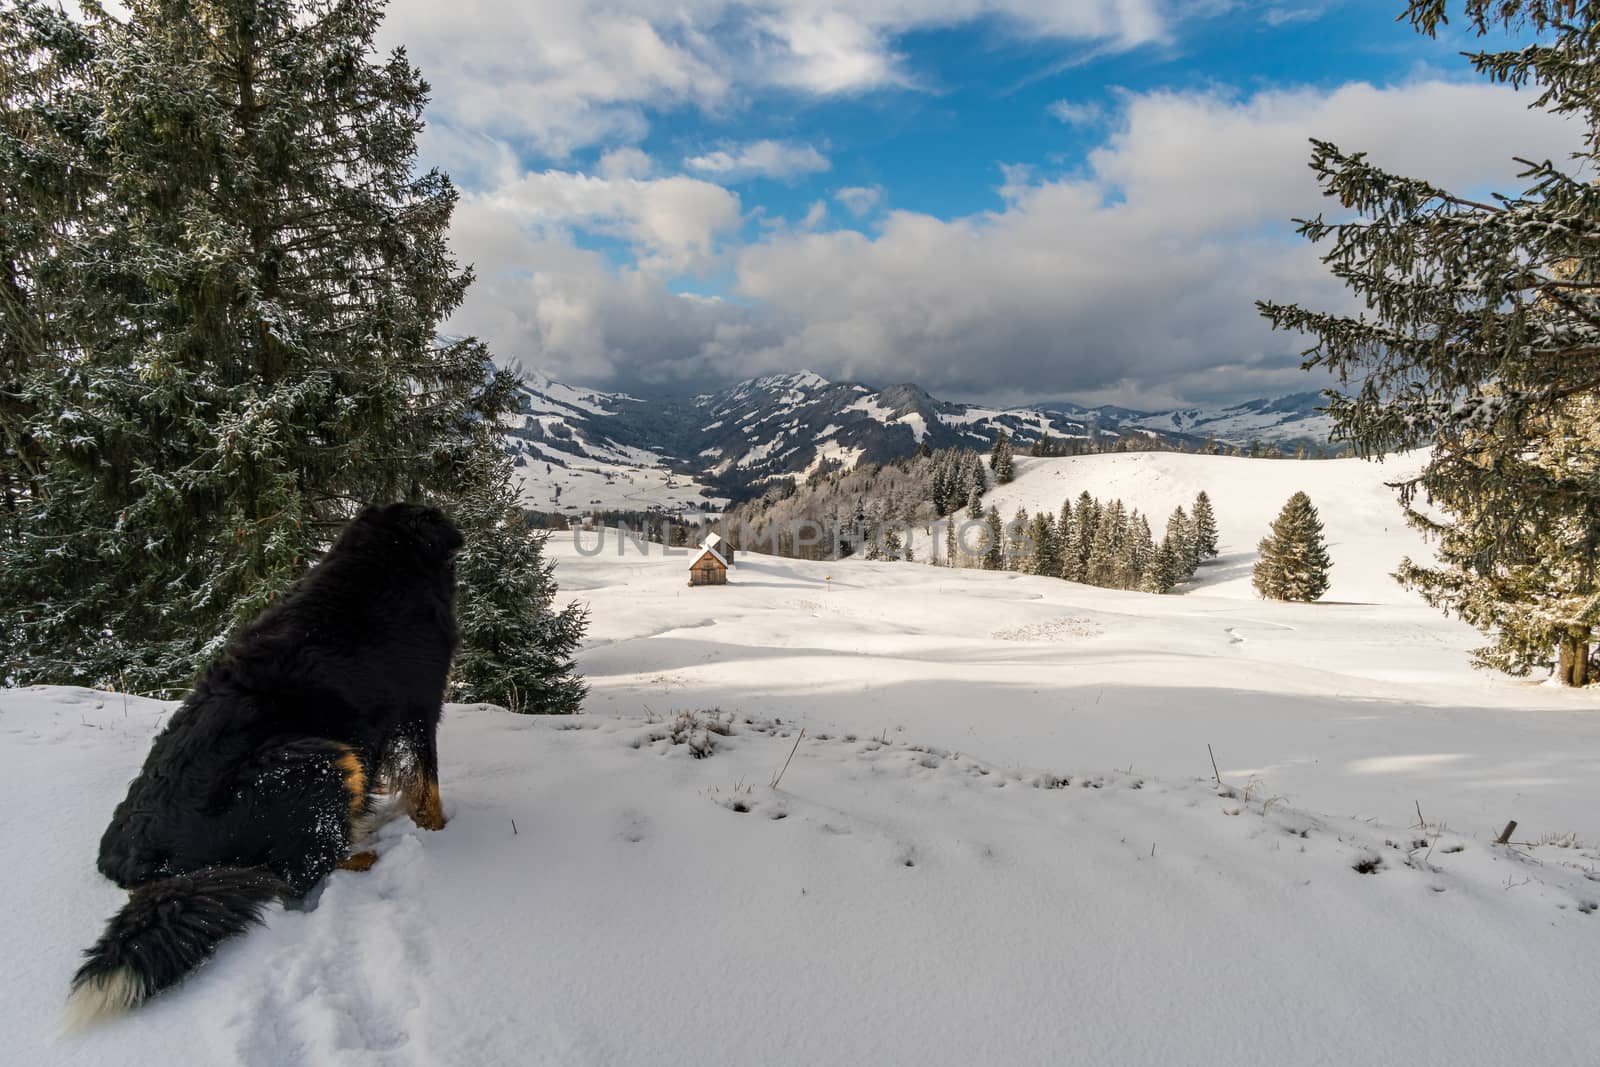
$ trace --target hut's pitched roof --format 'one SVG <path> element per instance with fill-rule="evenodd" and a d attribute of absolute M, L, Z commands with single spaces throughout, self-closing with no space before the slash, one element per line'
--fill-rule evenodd
<path fill-rule="evenodd" d="M 729 563 L 720 548 L 722 542 L 720 537 L 715 533 L 710 533 L 702 543 L 702 550 L 690 563 L 691 568 L 708 554 L 712 556 L 726 568 Z"/>

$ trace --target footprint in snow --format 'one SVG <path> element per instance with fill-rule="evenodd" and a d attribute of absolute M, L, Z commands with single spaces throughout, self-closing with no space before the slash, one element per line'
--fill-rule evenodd
<path fill-rule="evenodd" d="M 414 1042 L 411 1026 L 425 997 L 436 997 L 438 990 L 428 989 L 429 955 L 426 925 L 418 904 L 427 864 L 421 841 L 409 835 L 392 842 L 370 873 L 335 873 L 326 883 L 316 910 L 300 913 L 298 922 L 289 923 L 264 966 L 253 962 L 255 994 L 239 1005 L 237 1056 L 248 1067 L 265 1067 L 303 1059 L 309 1050 L 321 1050 L 335 1060 L 375 1052 L 384 1064 L 425 1064 L 430 1061 L 422 1043 Z"/>

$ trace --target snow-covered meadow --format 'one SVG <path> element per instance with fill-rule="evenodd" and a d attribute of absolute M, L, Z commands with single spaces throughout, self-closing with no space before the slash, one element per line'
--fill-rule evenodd
<path fill-rule="evenodd" d="M 1600 985 L 1600 695 L 1487 676 L 1466 665 L 1477 635 L 1406 596 L 1383 576 L 1418 544 L 1381 483 L 1396 467 L 1145 454 L 1020 462 L 1018 481 L 992 494 L 1001 511 L 1055 506 L 1084 489 L 1163 517 L 1205 487 L 1216 504 L 1224 551 L 1184 596 L 1153 597 L 1026 576 L 894 563 L 807 563 L 741 554 L 727 587 L 686 587 L 687 553 L 555 536 L 562 590 L 589 602 L 594 620 L 580 662 L 593 688 L 583 717 L 521 718 L 488 707 L 452 707 L 440 737 L 448 827 L 436 835 L 391 823 L 372 872 L 334 874 L 308 911 L 283 911 L 138 1014 L 71 1041 L 53 1035 L 71 970 L 123 895 L 93 871 L 96 840 L 170 704 L 78 689 L 0 690 L 0 864 L 7 1061 L 21 1063 L 469 1064 L 1034 1063 L 1593 1063 L 1592 991 Z M 1248 556 L 1282 500 L 1299 487 L 1322 509 L 1335 565 L 1329 603 L 1280 606 L 1249 597 Z M 1509 818 L 1520 846 L 1491 843 Z"/>

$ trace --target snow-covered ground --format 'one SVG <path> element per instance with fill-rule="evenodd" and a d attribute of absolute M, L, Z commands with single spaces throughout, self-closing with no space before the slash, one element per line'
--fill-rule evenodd
<path fill-rule="evenodd" d="M 521 485 L 523 505 L 532 510 L 561 513 L 573 517 L 595 511 L 647 511 L 657 509 L 674 512 L 726 506 L 726 498 L 707 498 L 704 485 L 695 479 L 673 471 L 646 452 L 639 461 L 591 456 L 582 460 L 564 456 L 565 467 L 536 456 L 527 456 L 515 473 Z"/>
<path fill-rule="evenodd" d="M 742 554 L 726 587 L 686 588 L 687 554 L 553 539 L 563 588 L 591 604 L 594 624 L 580 662 L 593 687 L 584 717 L 527 719 L 485 707 L 452 707 L 440 737 L 448 828 L 434 834 L 391 823 L 372 872 L 334 874 L 309 911 L 283 911 L 135 1016 L 69 1041 L 52 1032 L 76 957 L 124 898 L 93 870 L 96 840 L 169 705 L 78 689 L 0 690 L 0 772 L 8 783 L 0 842 L 5 1060 L 22 1064 L 243 1064 L 1262 1063 L 1592 1064 L 1592 997 L 1600 981 L 1600 696 L 1481 675 L 1465 664 L 1476 635 L 1377 581 L 1416 542 L 1373 485 L 1389 472 L 1369 466 L 1205 459 L 1184 484 L 1159 455 L 1077 460 L 1059 489 L 1118 496 L 1159 516 L 1203 486 L 1215 500 L 1227 553 L 1209 572 L 1235 570 L 1289 490 L 1306 488 L 1330 525 L 1337 603 L 1291 606 L 1245 599 L 1236 574 L 1169 598 L 1094 589 L 1044 578 L 893 563 L 806 563 Z M 1038 461 L 1002 492 L 1061 498 L 1048 473 L 1068 461 Z M 1491 844 L 1513 817 L 1530 846 Z M 1171 481 L 1172 501 L 1145 499 Z"/>

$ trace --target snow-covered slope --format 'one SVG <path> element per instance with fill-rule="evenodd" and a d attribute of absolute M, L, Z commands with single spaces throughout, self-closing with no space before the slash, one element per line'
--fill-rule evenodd
<path fill-rule="evenodd" d="M 519 411 L 502 421 L 501 433 L 513 457 L 526 508 L 575 516 L 595 510 L 678 511 L 720 507 L 725 501 L 683 465 L 662 454 L 671 443 L 648 447 L 639 434 L 647 431 L 646 403 L 625 394 L 573 389 L 540 373 L 524 374 Z"/>
<path fill-rule="evenodd" d="M 1158 539 L 1173 508 L 1190 509 L 1197 493 L 1204 489 L 1212 500 L 1218 521 L 1220 558 L 1205 565 L 1188 589 L 1203 588 L 1208 595 L 1254 598 L 1250 577 L 1258 544 L 1291 494 L 1305 490 L 1320 512 L 1334 565 L 1326 600 L 1386 603 L 1416 603 L 1390 576 L 1402 558 L 1430 559 L 1426 541 L 1406 524 L 1394 490 L 1385 484 L 1413 475 L 1421 468 L 1425 453 L 1397 456 L 1379 464 L 1356 459 L 1300 461 L 1166 453 L 1142 453 L 1042 459 L 1018 457 L 1014 482 L 992 489 L 984 498 L 985 506 L 993 504 L 1008 521 L 1017 509 L 1058 511 L 1063 500 L 1085 491 L 1103 500 L 1117 498 L 1146 514 Z"/>
<path fill-rule="evenodd" d="M 554 545 L 566 587 L 591 602 L 596 624 L 582 661 L 593 686 L 588 716 L 552 722 L 475 706 L 450 708 L 441 737 L 448 828 L 435 834 L 392 823 L 371 873 L 336 873 L 308 910 L 282 911 L 138 1015 L 71 1040 L 51 1034 L 76 957 L 123 896 L 93 871 L 94 842 L 170 705 L 81 690 L 0 690 L 0 773 L 5 776 L 0 997 L 13 1062 L 169 1067 L 176 1050 L 197 1064 L 958 1063 L 1055 1059 L 1114 1064 L 1407 1062 L 1584 1064 L 1592 1062 L 1591 994 L 1600 978 L 1598 852 L 1600 721 L 1593 696 L 1493 681 L 1462 665 L 1469 634 L 1421 608 L 1258 605 L 1198 595 L 1153 598 L 1016 575 L 861 562 L 810 564 L 743 555 L 727 587 L 685 588 L 685 555 L 583 555 L 565 538 Z M 1577 847 L 1495 847 L 1494 831 L 1515 816 L 1521 841 L 1575 832 Z M 729 735 L 698 729 L 673 742 L 678 711 L 720 708 Z"/>
<path fill-rule="evenodd" d="M 440 738 L 448 828 L 434 834 L 391 823 L 370 873 L 337 872 L 304 910 L 271 910 L 266 923 L 135 1016 L 71 1040 L 53 1032 L 76 959 L 124 897 L 93 871 L 97 837 L 172 705 L 77 689 L 1 690 L 0 937 L 4 1062 L 169 1067 L 175 1056 L 196 1063 L 371 1065 L 965 1063 L 1405 1063 L 1585 1065 L 1594 1062 L 1592 1000 L 1600 975 L 1600 695 L 1495 678 L 1466 666 L 1475 633 L 1412 601 L 1284 605 L 1243 599 L 1226 583 L 1165 597 L 1090 588 L 1053 579 L 901 563 L 808 563 L 741 553 L 726 587 L 686 587 L 687 553 L 562 533 L 550 542 L 564 593 L 588 602 L 594 623 L 579 661 L 592 686 L 586 715 L 566 720 L 526 718 L 475 705 L 449 708 Z M 1077 470 L 1071 486 L 1138 501 L 1131 481 L 1186 499 L 1202 483 L 1216 500 L 1225 540 L 1297 470 L 1328 520 L 1351 518 L 1334 547 L 1336 566 L 1355 574 L 1361 552 L 1403 546 L 1398 532 L 1356 540 L 1361 509 L 1376 508 L 1387 467 L 1214 459 L 1188 473 L 1148 454 L 1075 466 L 1027 462 L 1011 490 L 1059 497 L 1050 470 Z M 1513 817 L 1518 846 L 1492 844 Z"/>

